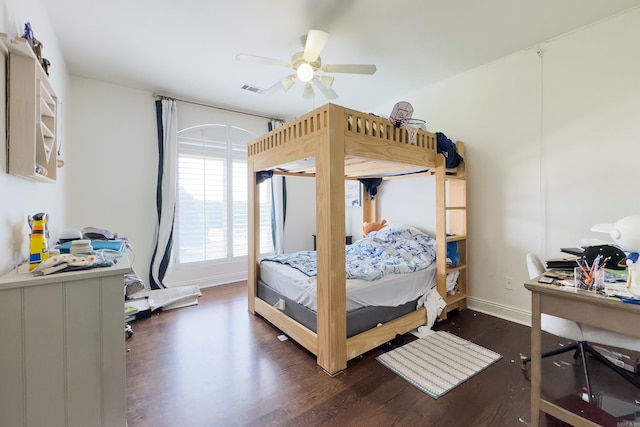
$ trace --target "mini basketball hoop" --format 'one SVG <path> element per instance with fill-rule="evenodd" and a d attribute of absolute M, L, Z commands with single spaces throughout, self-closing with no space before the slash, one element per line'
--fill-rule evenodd
<path fill-rule="evenodd" d="M 413 144 L 417 143 L 416 142 L 417 130 L 427 130 L 426 125 L 426 121 L 422 119 L 409 118 L 404 121 L 401 126 L 407 131 L 408 137 L 408 141 Z"/>
<path fill-rule="evenodd" d="M 405 101 L 402 101 L 395 104 L 389 117 L 389 120 L 398 128 L 402 126 L 407 120 L 411 119 L 414 110 L 411 104 Z"/>

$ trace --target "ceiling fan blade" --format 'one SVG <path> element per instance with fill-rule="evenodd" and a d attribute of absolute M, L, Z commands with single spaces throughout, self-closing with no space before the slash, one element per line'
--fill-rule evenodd
<path fill-rule="evenodd" d="M 333 76 L 318 76 L 314 77 L 313 81 L 316 86 L 322 93 L 327 99 L 334 99 L 338 97 L 338 94 L 331 88 L 334 78 Z"/>
<path fill-rule="evenodd" d="M 289 89 L 295 84 L 296 80 L 296 74 L 292 74 L 281 79 L 281 83 L 285 92 Z"/>
<path fill-rule="evenodd" d="M 293 65 L 288 61 L 275 59 L 248 54 L 236 54 L 236 60 L 239 61 L 259 63 L 269 65 L 281 66 L 286 67 L 290 67 Z"/>
<path fill-rule="evenodd" d="M 307 63 L 311 63 L 316 61 L 325 45 L 328 39 L 329 35 L 327 32 L 320 30 L 313 30 L 313 29 L 308 32 L 305 43 L 304 47 L 305 47 L 303 58 Z"/>
<path fill-rule="evenodd" d="M 262 95 L 268 96 L 272 95 L 278 91 L 278 90 L 283 89 L 283 86 L 281 81 L 279 81 L 276 83 L 262 92 Z"/>
<path fill-rule="evenodd" d="M 308 99 L 313 99 L 314 97 L 314 92 L 313 88 L 310 83 L 306 83 L 303 92 L 303 98 Z"/>
<path fill-rule="evenodd" d="M 296 79 L 296 75 L 294 74 L 285 77 L 270 87 L 266 89 L 262 92 L 262 95 L 269 96 L 275 93 L 282 88 L 286 93 L 295 83 Z"/>
<path fill-rule="evenodd" d="M 321 70 L 328 73 L 344 73 L 363 74 L 367 74 L 371 75 L 375 73 L 377 69 L 375 65 L 367 64 L 328 64 L 321 67 Z"/>

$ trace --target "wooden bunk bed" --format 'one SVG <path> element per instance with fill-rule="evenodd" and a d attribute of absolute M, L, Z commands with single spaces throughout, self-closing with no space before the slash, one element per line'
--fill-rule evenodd
<path fill-rule="evenodd" d="M 252 313 L 259 314 L 318 357 L 316 362 L 331 375 L 346 369 L 347 361 L 426 323 L 427 315 L 424 307 L 349 338 L 346 332 L 345 225 L 344 180 L 366 177 L 383 177 L 389 179 L 418 171 L 435 175 L 436 195 L 436 278 L 438 291 L 447 304 L 440 317 L 445 317 L 450 310 L 466 308 L 467 287 L 466 168 L 464 160 L 456 169 L 445 169 L 445 157 L 437 152 L 435 134 L 420 130 L 412 138 L 404 128 L 396 128 L 387 119 L 349 109 L 333 104 L 327 104 L 272 131 L 248 145 L 249 205 L 248 309 Z M 258 195 L 256 173 L 268 170 L 278 173 L 315 177 L 316 187 L 317 291 L 317 332 L 312 331 L 257 296 L 260 271 Z M 461 262 L 457 267 L 446 267 L 446 243 L 457 241 Z M 363 221 L 376 221 L 376 199 L 363 198 Z M 446 290 L 446 275 L 453 271 L 459 272 L 456 294 L 448 294 Z M 456 149 L 464 158 L 464 144 L 457 141 Z"/>

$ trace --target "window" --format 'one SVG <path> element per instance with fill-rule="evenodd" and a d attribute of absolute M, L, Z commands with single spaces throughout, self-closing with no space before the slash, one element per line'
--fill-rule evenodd
<path fill-rule="evenodd" d="M 247 143 L 256 137 L 251 132 L 227 125 L 204 125 L 182 130 L 178 135 L 178 171 L 177 234 L 174 254 L 178 263 L 184 263 L 208 261 L 230 261 L 248 255 L 248 216 Z M 260 252 L 265 254 L 273 251 L 271 228 L 271 184 L 269 179 L 259 186 L 260 208 Z"/>

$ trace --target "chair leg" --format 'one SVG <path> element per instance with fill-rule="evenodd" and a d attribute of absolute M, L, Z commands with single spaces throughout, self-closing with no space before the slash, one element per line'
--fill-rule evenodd
<path fill-rule="evenodd" d="M 577 354 L 581 351 L 580 347 L 579 342 L 575 342 L 570 344 L 541 354 L 541 358 L 545 358 L 551 356 L 575 350 L 574 357 L 573 355 L 574 360 L 577 359 Z M 527 364 L 531 361 L 531 357 L 528 357 L 522 361 L 522 370 L 528 370 Z"/>
<path fill-rule="evenodd" d="M 586 356 L 587 351 L 591 352 L 596 350 L 591 349 L 587 343 L 583 341 L 577 341 L 579 342 L 574 342 L 566 346 L 562 347 L 543 353 L 542 352 L 541 358 L 552 356 L 574 350 L 573 359 L 576 364 L 579 356 L 582 362 L 584 375 L 586 384 L 585 385 L 588 397 L 588 402 L 592 402 L 592 397 L 590 381 L 588 371 Z M 527 364 L 531 361 L 531 357 L 527 357 L 522 364 L 522 369 L 527 371 Z M 598 356 L 604 358 L 604 357 L 600 355 Z"/>
<path fill-rule="evenodd" d="M 592 396 L 590 381 L 587 364 L 587 353 L 591 354 L 594 357 L 613 370 L 636 387 L 640 389 L 640 380 L 635 376 L 614 364 L 586 342 L 581 341 L 556 349 L 552 350 L 542 354 L 541 357 L 542 358 L 564 353 L 573 350 L 575 350 L 573 358 L 576 363 L 579 355 L 582 362 L 584 375 L 586 384 L 585 385 L 588 397 L 588 401 L 591 402 Z M 522 361 L 522 370 L 528 370 L 527 365 L 531 360 L 531 356 Z"/>
<path fill-rule="evenodd" d="M 579 347 L 579 350 L 583 366 L 583 370 L 586 384 L 587 394 L 587 402 L 590 403 L 592 402 L 592 395 L 589 376 L 588 372 L 587 361 L 585 352 L 588 351 L 587 347 L 589 347 L 587 343 L 581 341 L 578 343 Z"/>

